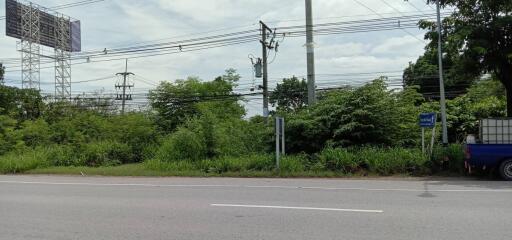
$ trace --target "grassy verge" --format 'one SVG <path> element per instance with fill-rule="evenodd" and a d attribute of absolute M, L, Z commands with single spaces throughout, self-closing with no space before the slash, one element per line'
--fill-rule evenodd
<path fill-rule="evenodd" d="M 168 171 L 152 170 L 148 169 L 142 164 L 129 164 L 125 165 L 104 167 L 56 167 L 40 168 L 27 171 L 26 174 L 34 174 L 77 175 L 104 176 L 172 176 L 184 176 L 199 177 L 205 175 L 199 171 Z"/>
<path fill-rule="evenodd" d="M 125 176 L 142 177 L 144 176 L 161 177 L 239 177 L 257 178 L 258 177 L 267 177 L 271 178 L 276 177 L 320 177 L 324 178 L 347 177 L 361 177 L 364 175 L 357 175 L 338 173 L 330 171 L 303 171 L 299 172 L 257 171 L 224 172 L 220 173 L 213 172 L 209 173 L 197 170 L 182 170 L 178 171 L 160 170 L 153 170 L 149 169 L 143 164 L 128 164 L 130 165 L 125 165 L 110 167 L 54 167 L 35 169 L 25 172 L 26 174 L 71 175 L 104 176 Z"/>
<path fill-rule="evenodd" d="M 329 148 L 313 156 L 301 155 L 286 156 L 281 160 L 280 171 L 275 170 L 275 161 L 273 156 L 269 154 L 257 154 L 240 157 L 229 157 L 201 160 L 170 161 L 164 158 L 156 158 L 137 164 L 128 164 L 113 166 L 106 165 L 96 167 L 55 165 L 55 159 L 62 158 L 59 154 L 43 149 L 38 149 L 26 151 L 21 154 L 11 154 L 0 157 L 0 174 L 15 174 L 19 173 L 36 174 L 78 175 L 99 176 L 147 176 L 164 177 L 171 176 L 204 177 L 315 177 L 329 178 L 376 176 L 426 176 L 436 172 L 431 171 L 434 161 L 429 161 L 417 149 L 379 148 L 345 149 L 335 149 Z M 443 158 L 445 163 L 453 164 L 454 172 L 457 161 L 447 158 Z M 455 148 L 452 152 L 458 152 Z"/>

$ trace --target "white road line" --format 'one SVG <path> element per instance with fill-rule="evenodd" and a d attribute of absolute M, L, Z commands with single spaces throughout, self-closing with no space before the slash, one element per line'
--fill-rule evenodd
<path fill-rule="evenodd" d="M 105 187 L 132 187 L 177 188 L 249 188 L 274 189 L 307 190 L 343 191 L 363 191 L 386 192 L 425 192 L 425 189 L 389 188 L 352 188 L 330 187 L 293 186 L 263 185 L 227 185 L 217 184 L 219 185 L 211 184 L 198 185 L 190 184 L 167 184 L 123 183 L 107 183 L 63 182 L 46 182 L 24 181 L 0 181 L 0 184 L 10 184 L 33 185 L 61 185 L 82 186 Z M 512 188 L 507 189 L 429 189 L 428 192 L 436 192 L 440 193 L 444 192 L 461 193 L 512 193 Z"/>
<path fill-rule="evenodd" d="M 279 206 L 275 206 L 253 205 L 249 205 L 227 204 L 211 204 L 212 207 L 222 207 L 243 208 L 255 208 L 274 209 L 278 209 L 299 210 L 305 210 L 324 211 L 328 211 L 347 212 L 368 213 L 384 213 L 384 211 L 382 210 L 373 210 L 351 209 L 347 209 L 331 208 L 327 208 L 305 207 L 301 207 Z"/>

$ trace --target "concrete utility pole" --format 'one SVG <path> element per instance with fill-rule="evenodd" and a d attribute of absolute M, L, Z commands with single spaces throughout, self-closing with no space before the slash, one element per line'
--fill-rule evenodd
<path fill-rule="evenodd" d="M 127 80 L 128 76 L 133 75 L 135 75 L 133 73 L 129 72 L 128 71 L 128 59 L 126 59 L 125 72 L 121 73 L 117 73 L 117 75 L 123 76 L 123 84 L 121 85 L 117 84 L 115 87 L 117 88 L 115 89 L 122 89 L 122 94 L 118 94 L 116 98 L 116 100 L 120 100 L 122 101 L 122 105 L 121 114 L 124 115 L 125 111 L 126 101 L 128 100 L 132 100 L 132 96 L 131 95 L 127 95 L 126 92 L 127 88 L 131 88 L 130 89 L 134 87 L 134 86 L 132 83 L 131 85 L 127 84 Z"/>
<path fill-rule="evenodd" d="M 5 84 L 4 79 L 4 71 L 5 71 L 2 63 L 0 63 L 0 86 L 3 86 Z"/>
<path fill-rule="evenodd" d="M 440 0 L 436 0 L 437 10 L 437 21 L 438 43 L 439 72 L 440 90 L 440 102 L 441 106 L 442 128 L 442 140 L 444 145 L 447 145 L 449 142 L 448 138 L 447 121 L 446 101 L 445 90 L 444 80 L 443 71 L 444 71 L 443 66 L 442 43 L 442 24 L 440 10 Z"/>
<path fill-rule="evenodd" d="M 307 72 L 308 90 L 308 105 L 314 105 L 316 102 L 316 91 L 315 68 L 315 57 L 314 48 L 313 25 L 312 2 L 312 0 L 306 0 L 306 27 L 307 41 L 306 45 L 307 49 L 307 68 L 308 74 Z"/>
<path fill-rule="evenodd" d="M 260 42 L 261 42 L 262 46 L 262 59 L 263 81 L 263 116 L 267 119 L 269 116 L 269 102 L 268 81 L 268 50 L 273 48 L 271 44 L 273 43 L 267 43 L 268 32 L 272 33 L 272 30 L 265 24 L 261 21 L 260 20 L 260 25 L 262 38 Z"/>

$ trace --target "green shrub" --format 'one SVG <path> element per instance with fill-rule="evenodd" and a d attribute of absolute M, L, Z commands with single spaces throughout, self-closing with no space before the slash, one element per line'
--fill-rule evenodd
<path fill-rule="evenodd" d="M 147 160 L 153 159 L 155 158 L 158 151 L 159 151 L 160 145 L 161 144 L 156 143 L 154 144 L 149 144 L 143 148 L 141 154 L 141 158 L 143 162 Z"/>
<path fill-rule="evenodd" d="M 267 138 L 265 126 L 255 123 L 251 123 L 242 119 L 234 118 L 219 118 L 206 110 L 202 115 L 188 121 L 184 125 L 180 130 L 186 129 L 196 134 L 201 139 L 204 144 L 206 158 L 210 159 L 226 157 L 236 157 L 245 156 L 256 153 L 261 153 L 266 147 L 266 143 L 262 140 Z"/>
<path fill-rule="evenodd" d="M 132 156 L 130 147 L 128 145 L 117 142 L 111 141 L 100 141 L 102 142 L 97 142 L 86 144 L 82 146 L 80 155 L 79 159 L 81 164 L 94 167 L 101 166 L 112 166 L 121 164 L 125 162 L 131 162 Z"/>
<path fill-rule="evenodd" d="M 112 125 L 111 130 L 112 133 L 108 136 L 108 139 L 118 141 L 122 143 L 126 143 L 131 149 L 133 156 L 132 162 L 141 162 L 145 159 L 150 159 L 152 152 L 150 151 L 156 152 L 154 148 L 157 142 L 159 136 L 156 130 L 155 124 L 152 120 L 140 113 L 130 113 L 128 114 L 116 116 L 109 118 L 109 124 Z M 123 163 L 132 163 L 124 161 Z"/>
<path fill-rule="evenodd" d="M 339 171 L 345 173 L 354 173 L 360 170 L 361 163 L 361 159 L 356 157 L 355 154 L 345 149 L 328 147 L 324 149 L 321 153 L 317 154 L 318 161 L 325 166 L 326 170 L 335 171 Z"/>
<path fill-rule="evenodd" d="M 72 144 L 77 146 L 87 141 L 86 140 L 87 136 L 77 128 L 72 120 L 68 119 L 64 119 L 51 125 L 51 130 L 52 134 L 51 137 L 51 141 L 56 144 Z"/>
<path fill-rule="evenodd" d="M 47 158 L 50 165 L 51 166 L 77 166 L 81 165 L 76 152 L 76 149 L 68 145 L 53 145 L 49 147 L 48 146 L 48 151 Z"/>
<path fill-rule="evenodd" d="M 180 128 L 180 129 L 165 139 L 164 140 L 155 157 L 156 159 L 164 162 L 179 161 L 187 160 L 196 161 L 206 158 L 206 148 L 205 144 L 202 140 L 199 135 L 189 130 L 184 128 Z"/>
<path fill-rule="evenodd" d="M 22 148 L 25 146 L 23 140 L 22 142 L 22 137 L 16 129 L 17 121 L 11 117 L 0 115 L 0 156 L 16 149 Z M 1 106 L 0 109 L 1 111 Z"/>
<path fill-rule="evenodd" d="M 47 146 L 50 142 L 50 138 L 51 132 L 50 127 L 47 122 L 42 119 L 31 121 L 27 121 L 23 122 L 21 128 L 20 133 L 22 138 L 26 145 L 30 147 L 43 146 Z"/>

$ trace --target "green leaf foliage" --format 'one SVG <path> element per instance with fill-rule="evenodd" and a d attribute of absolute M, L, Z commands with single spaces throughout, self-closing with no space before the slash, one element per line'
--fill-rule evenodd
<path fill-rule="evenodd" d="M 512 1 L 494 0 L 443 0 L 440 4 L 444 7 L 456 8 L 457 10 L 443 22 L 444 28 L 443 36 L 446 52 L 453 53 L 452 56 L 458 60 L 461 69 L 466 72 L 478 74 L 491 73 L 495 75 L 498 80 L 502 82 L 508 92 L 507 96 L 508 100 L 508 114 L 512 117 L 512 70 L 512 62 L 509 57 L 512 52 L 512 32 L 509 30 L 512 29 Z M 432 40 L 427 49 L 434 49 L 438 38 L 435 28 L 435 24 L 432 22 L 421 27 L 430 31 L 426 36 L 427 39 Z M 436 1 L 428 1 L 432 4 Z"/>
<path fill-rule="evenodd" d="M 382 78 L 362 87 L 355 89 L 348 88 L 329 92 L 323 95 L 317 105 L 307 111 L 302 111 L 296 114 L 288 115 L 287 133 L 288 147 L 291 152 L 305 152 L 312 153 L 320 151 L 327 145 L 336 146 L 370 145 L 401 146 L 416 146 L 419 139 L 418 135 L 417 118 L 420 111 L 418 106 L 424 99 L 413 89 L 408 89 L 402 92 L 389 91 Z"/>
<path fill-rule="evenodd" d="M 279 83 L 272 93 L 270 95 L 269 99 L 272 106 L 276 107 L 278 111 L 282 111 L 287 112 L 300 110 L 306 106 L 308 101 L 308 94 L 307 83 L 305 79 L 299 79 L 295 77 L 283 79 L 282 83 Z"/>
<path fill-rule="evenodd" d="M 198 115 L 204 107 L 203 103 L 207 102 L 207 106 L 214 111 L 218 111 L 213 113 L 218 116 L 236 116 L 240 117 L 245 115 L 245 110 L 238 102 L 240 99 L 233 94 L 233 90 L 240 76 L 235 73 L 234 70 L 227 70 L 226 74 L 210 82 L 204 82 L 195 77 L 190 77 L 185 80 L 178 80 L 174 83 L 164 82 L 159 85 L 157 89 L 150 92 L 150 99 L 153 109 L 158 112 L 157 121 L 160 127 L 167 132 L 171 132 L 191 118 Z"/>
<path fill-rule="evenodd" d="M 44 106 L 43 100 L 41 96 L 38 91 L 29 89 L 20 89 L 13 87 L 4 86 L 0 86 L 0 114 L 4 115 L 8 115 L 18 120 L 22 120 L 35 119 L 41 116 Z"/>

